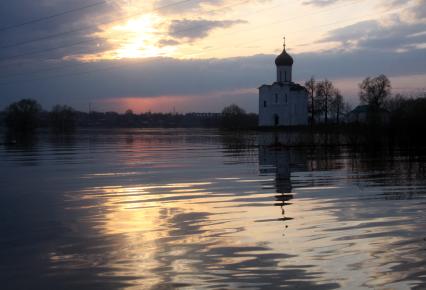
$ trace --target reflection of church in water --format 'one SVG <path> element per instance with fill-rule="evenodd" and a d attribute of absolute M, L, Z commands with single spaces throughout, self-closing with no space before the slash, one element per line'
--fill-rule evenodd
<path fill-rule="evenodd" d="M 272 142 L 268 144 L 259 145 L 259 167 L 260 175 L 269 176 L 274 175 L 275 177 L 273 181 L 264 184 L 264 188 L 273 188 L 277 194 L 275 197 L 276 201 L 275 205 L 281 207 L 283 216 L 282 220 L 292 219 L 285 216 L 285 206 L 290 204 L 287 202 L 293 199 L 291 177 L 291 172 L 298 171 L 306 171 L 306 158 L 302 152 L 279 146 L 274 146 Z"/>

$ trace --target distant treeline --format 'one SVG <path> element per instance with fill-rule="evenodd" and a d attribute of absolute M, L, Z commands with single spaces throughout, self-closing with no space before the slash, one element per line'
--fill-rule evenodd
<path fill-rule="evenodd" d="M 376 77 L 367 77 L 359 85 L 359 93 L 360 105 L 352 110 L 338 89 L 328 80 L 317 81 L 312 77 L 305 84 L 309 94 L 308 110 L 310 126 L 305 127 L 305 131 L 332 133 L 360 136 L 376 135 L 416 141 L 426 139 L 426 94 L 411 95 L 391 94 L 391 81 L 383 74 Z M 81 112 L 65 105 L 56 105 L 49 111 L 43 110 L 41 106 L 37 101 L 30 99 L 24 99 L 7 106 L 0 114 L 0 126 L 7 127 L 8 131 L 21 133 L 32 132 L 38 128 L 49 128 L 55 132 L 67 133 L 72 132 L 77 128 L 101 127 L 106 128 L 122 127 L 131 128 L 177 127 L 188 128 L 194 127 L 219 128 L 236 130 L 255 129 L 258 124 L 258 116 L 253 113 L 247 113 L 235 104 L 225 107 L 221 113 L 153 113 L 149 112 L 138 114 L 129 109 L 125 113 L 107 112 Z M 280 128 L 271 128 L 276 131 Z"/>
<path fill-rule="evenodd" d="M 56 105 L 49 111 L 43 110 L 41 106 L 36 100 L 30 99 L 24 99 L 6 106 L 4 111 L 0 112 L 0 125 L 3 125 L 11 131 L 20 133 L 31 132 L 38 128 L 50 128 L 53 132 L 71 133 L 77 128 L 88 128 L 92 127 L 111 128 L 142 128 L 146 127 L 150 128 L 161 127 L 199 127 L 214 128 L 237 129 L 252 129 L 257 127 L 258 118 L 257 114 L 247 113 L 242 109 L 234 104 L 224 108 L 221 113 L 153 113 L 149 112 L 136 114 L 130 109 L 122 114 L 115 112 L 97 112 L 93 111 L 88 113 L 78 111 L 69 106 L 63 105 Z"/>

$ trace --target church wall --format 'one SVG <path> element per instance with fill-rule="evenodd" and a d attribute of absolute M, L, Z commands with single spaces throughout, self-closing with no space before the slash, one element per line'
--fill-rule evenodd
<path fill-rule="evenodd" d="M 290 86 L 275 84 L 271 86 L 262 86 L 259 90 L 259 126 L 282 126 L 303 125 L 307 125 L 307 103 L 308 99 L 306 91 L 290 91 Z M 278 124 L 275 124 L 276 115 L 278 117 Z"/>

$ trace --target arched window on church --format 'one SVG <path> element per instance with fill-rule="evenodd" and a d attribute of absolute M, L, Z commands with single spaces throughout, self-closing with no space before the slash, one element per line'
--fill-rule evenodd
<path fill-rule="evenodd" d="M 288 101 L 287 94 L 285 94 L 285 102 L 287 105 Z"/>
<path fill-rule="evenodd" d="M 279 81 L 282 82 L 282 71 L 279 71 Z"/>
<path fill-rule="evenodd" d="M 287 72 L 285 70 L 285 81 L 287 81 Z"/>
<path fill-rule="evenodd" d="M 278 103 L 278 94 L 275 94 L 275 103 Z"/>
<path fill-rule="evenodd" d="M 267 106 L 267 102 L 265 100 L 263 103 L 264 108 L 265 107 Z"/>

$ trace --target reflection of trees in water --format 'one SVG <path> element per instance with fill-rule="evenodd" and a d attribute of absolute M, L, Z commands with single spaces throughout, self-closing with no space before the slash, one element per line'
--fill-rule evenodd
<path fill-rule="evenodd" d="M 219 134 L 224 151 L 224 155 L 227 157 L 230 157 L 231 161 L 230 163 L 254 163 L 256 159 L 256 135 L 250 132 L 237 132 L 239 131 L 232 132 L 228 131 L 224 131 Z"/>
<path fill-rule="evenodd" d="M 37 134 L 33 131 L 27 132 L 17 132 L 10 130 L 6 130 L 3 135 L 3 137 L 1 143 L 7 147 L 5 148 L 23 148 L 21 149 L 29 148 L 33 148 L 37 143 L 39 139 Z"/>
<path fill-rule="evenodd" d="M 309 172 L 310 171 L 336 170 L 343 168 L 343 164 L 342 164 L 340 159 L 342 152 L 342 147 L 338 146 L 327 146 L 325 147 L 310 147 L 306 149 L 307 153 L 308 162 L 307 163 Z"/>
<path fill-rule="evenodd" d="M 306 149 L 308 170 L 312 172 L 324 171 L 322 178 L 313 178 L 304 181 L 304 186 L 326 186 L 333 185 L 342 178 L 347 180 L 360 187 L 383 186 L 383 187 L 396 186 L 400 187 L 404 186 L 423 185 L 426 175 L 426 153 L 425 149 L 420 147 L 410 148 L 401 148 L 390 146 L 386 143 L 378 146 L 378 144 L 363 146 L 324 146 L 310 147 Z M 413 192 L 395 191 L 385 194 L 385 198 L 400 199 L 410 198 L 423 192 L 417 190 Z M 340 170 L 342 175 L 336 173 Z"/>
<path fill-rule="evenodd" d="M 382 194 L 385 199 L 410 199 L 420 195 L 426 194 L 423 188 L 425 184 L 426 170 L 426 151 L 422 148 L 393 148 L 384 146 L 383 148 L 372 150 L 363 150 L 360 148 L 348 148 L 348 154 L 347 167 L 351 172 L 348 176 L 355 184 L 361 187 L 369 187 L 376 186 L 385 187 Z M 387 190 L 386 187 L 396 187 L 391 190 Z"/>
<path fill-rule="evenodd" d="M 336 172 L 340 171 L 348 181 L 353 180 L 355 185 L 364 185 L 368 183 L 385 186 L 410 185 L 419 184 L 426 176 L 426 149 L 418 146 L 410 148 L 398 147 L 378 136 L 374 142 L 366 142 L 362 141 L 351 144 L 336 146 L 338 136 L 329 135 L 326 139 L 325 134 L 318 134 L 314 136 L 310 136 L 314 142 L 307 146 L 299 146 L 298 143 L 302 140 L 307 140 L 310 134 L 291 132 L 259 132 L 255 134 L 238 133 L 229 133 L 221 135 L 221 140 L 225 150 L 225 156 L 230 157 L 231 163 L 252 163 L 255 155 L 254 148 L 258 147 L 260 174 L 275 175 L 274 187 L 278 193 L 291 193 L 290 171 L 296 170 L 314 172 L 323 171 L 323 178 L 308 178 L 302 181 L 297 181 L 299 186 L 332 186 L 343 177 Z M 400 197 L 392 196 L 392 198 L 409 198 L 412 193 L 401 193 Z"/>
<path fill-rule="evenodd" d="M 29 132 L 18 134 L 15 132 L 7 131 L 4 135 L 2 144 L 0 144 L 0 149 L 3 144 L 6 152 L 13 154 L 19 155 L 20 159 L 21 165 L 26 166 L 35 166 L 39 164 L 39 150 L 38 146 L 39 140 L 38 136 L 33 132 Z"/>

